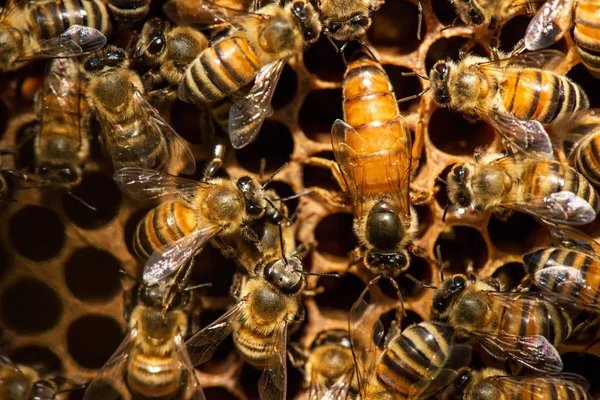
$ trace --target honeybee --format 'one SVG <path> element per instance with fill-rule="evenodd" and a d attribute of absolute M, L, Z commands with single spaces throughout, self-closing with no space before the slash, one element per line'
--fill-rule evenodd
<path fill-rule="evenodd" d="M 600 159 L 597 148 L 600 138 L 600 117 L 597 113 L 597 110 L 587 110 L 578 114 L 576 118 L 552 128 L 565 135 L 565 141 L 571 147 L 565 150 L 568 154 L 571 165 L 589 181 L 594 187 L 600 187 L 600 176 L 599 172 L 600 164 L 597 160 Z"/>
<path fill-rule="evenodd" d="M 534 284 L 545 291 L 557 294 L 564 302 L 572 304 L 579 308 L 596 313 L 600 312 L 600 260 L 596 255 L 582 250 L 553 247 L 539 249 L 528 253 L 523 256 L 524 265 Z"/>
<path fill-rule="evenodd" d="M 84 400 L 113 400 L 121 399 L 120 394 L 110 386 L 111 382 L 118 385 L 124 383 L 129 391 L 135 398 L 188 399 L 200 400 L 205 398 L 184 345 L 183 337 L 187 330 L 187 316 L 182 310 L 188 298 L 185 293 L 178 292 L 165 314 L 163 307 L 164 300 L 168 290 L 166 285 L 161 283 L 152 285 L 141 285 L 139 293 L 139 303 L 131 313 L 129 325 L 130 331 L 119 347 L 91 382 L 84 396 Z"/>
<path fill-rule="evenodd" d="M 541 123 L 553 123 L 573 117 L 578 111 L 589 107 L 589 100 L 581 87 L 564 76 L 557 74 L 551 71 L 564 57 L 564 53 L 554 50 L 545 50 L 531 53 L 525 53 L 495 61 L 491 61 L 484 57 L 469 55 L 457 63 L 451 60 L 440 60 L 433 66 L 429 77 L 434 100 L 438 106 L 447 107 L 461 112 L 472 118 L 481 118 L 491 125 L 513 146 L 522 150 L 533 144 L 542 152 L 552 153 L 552 144 Z"/>
<path fill-rule="evenodd" d="M 455 384 L 444 393 L 443 400 L 470 400 L 479 399 L 494 400 L 527 398 L 533 400 L 555 399 L 560 400 L 590 400 L 591 397 L 588 392 L 589 384 L 586 379 L 578 375 L 570 373 L 565 373 L 553 375 L 535 376 L 510 376 L 504 371 L 492 368 L 486 368 L 481 370 L 474 370 L 466 369 L 459 374 Z"/>
<path fill-rule="evenodd" d="M 458 16 L 465 24 L 476 26 L 487 24 L 492 24 L 492 26 L 501 26 L 505 22 L 518 15 L 526 13 L 532 15 L 545 0 L 473 0 L 452 0 L 451 2 L 454 6 Z"/>
<path fill-rule="evenodd" d="M 150 9 L 151 0 L 108 0 L 107 6 L 113 19 L 119 26 L 126 27 L 130 27 L 143 22 Z"/>
<path fill-rule="evenodd" d="M 384 337 L 383 324 L 378 320 L 373 322 L 373 316 L 377 314 L 375 308 L 362 300 L 364 293 L 353 306 L 349 315 L 349 326 L 352 348 L 356 361 L 356 369 L 361 399 L 395 400 L 404 399 L 429 399 L 453 381 L 457 374 L 457 370 L 469 364 L 472 351 L 470 345 L 454 343 L 453 329 L 449 326 L 433 322 L 423 322 L 409 326 L 401 332 L 397 325 L 393 325 L 387 335 L 383 352 L 379 355 L 377 349 Z"/>
<path fill-rule="evenodd" d="M 82 178 L 81 164 L 86 160 L 89 154 L 89 142 L 87 128 L 84 120 L 87 110 L 87 104 L 85 98 L 85 78 L 79 62 L 74 59 L 58 58 L 50 62 L 42 90 L 38 98 L 39 117 L 40 121 L 39 132 L 35 137 L 34 148 L 37 164 L 36 173 L 43 182 L 69 188 L 79 184 Z"/>
<path fill-rule="evenodd" d="M 346 400 L 357 398 L 354 376 L 355 372 L 354 361 L 351 348 L 350 337 L 348 331 L 343 329 L 330 329 L 320 333 L 313 342 L 303 367 L 306 390 L 299 398 L 309 400 Z"/>
<path fill-rule="evenodd" d="M 144 91 L 140 78 L 136 72 L 129 68 L 130 61 L 122 49 L 110 45 L 88 57 L 84 64 L 89 81 L 86 93 L 87 100 L 101 126 L 105 146 L 112 158 L 115 169 L 134 166 L 164 170 L 170 172 L 193 173 L 195 169 L 194 157 L 186 142 L 162 118 L 158 112 L 144 97 Z"/>
<path fill-rule="evenodd" d="M 548 0 L 539 10 L 530 22 L 525 35 L 525 45 L 528 50 L 538 50 L 549 46 L 560 40 L 569 29 L 574 26 L 574 40 L 583 63 L 590 73 L 596 78 L 600 77 L 600 64 L 598 52 L 600 30 L 595 23 L 597 19 L 597 2 L 593 0 Z"/>
<path fill-rule="evenodd" d="M 320 14 L 323 27 L 323 33 L 332 39 L 345 42 L 357 39 L 363 36 L 369 30 L 371 23 L 371 15 L 376 11 L 384 4 L 385 0 L 317 0 L 317 6 Z"/>
<path fill-rule="evenodd" d="M 573 169 L 541 153 L 517 153 L 506 156 L 498 154 L 476 155 L 476 163 L 455 164 L 447 177 L 448 194 L 451 202 L 465 208 L 496 212 L 501 219 L 507 217 L 511 211 L 523 212 L 544 220 L 560 224 L 581 225 L 592 222 L 600 208 L 600 202 L 597 192 L 584 177 Z"/>
<path fill-rule="evenodd" d="M 344 188 L 352 203 L 354 214 L 354 231 L 361 244 L 354 252 L 353 258 L 360 260 L 375 273 L 388 279 L 395 285 L 393 278 L 407 270 L 410 260 L 407 247 L 415 237 L 417 228 L 417 215 L 411 207 L 409 195 L 411 167 L 411 136 L 400 113 L 389 78 L 379 63 L 364 52 L 360 52 L 348 65 L 343 82 L 343 98 L 344 120 L 336 120 L 333 125 L 331 135 L 336 162 L 315 158 L 308 159 L 309 163 L 330 168 L 340 187 Z M 327 199 L 333 196 L 318 188 L 314 191 Z"/>
<path fill-rule="evenodd" d="M 241 148 L 254 141 L 265 118 L 271 115 L 273 111 L 270 103 L 282 70 L 288 58 L 299 55 L 310 44 L 318 39 L 321 29 L 318 14 L 310 3 L 303 0 L 290 1 L 283 8 L 276 4 L 270 4 L 251 12 L 240 11 L 224 8 L 208 0 L 204 0 L 200 7 L 214 17 L 215 22 L 230 24 L 232 28 L 228 35 L 218 40 L 205 50 L 190 64 L 178 89 L 178 97 L 183 101 L 202 106 L 221 100 L 242 88 L 254 79 L 254 84 L 247 95 L 232 106 L 229 113 L 228 132 L 234 148 Z"/>
<path fill-rule="evenodd" d="M 54 0 L 34 2 L 23 0 L 9 0 L 0 13 L 0 71 L 13 71 L 22 67 L 32 60 L 38 59 L 62 57 L 75 57 L 95 50 L 103 46 L 106 42 L 106 38 L 103 34 L 109 34 L 111 29 L 110 21 L 104 2 L 97 0 Z"/>
<path fill-rule="evenodd" d="M 251 221 L 263 217 L 267 204 L 264 189 L 254 178 L 244 176 L 235 181 L 223 178 L 215 178 L 209 175 L 201 182 L 177 177 L 151 170 L 130 167 L 119 170 L 114 175 L 114 179 L 125 192 L 135 199 L 146 200 L 171 195 L 175 198 L 152 209 L 137 226 L 134 242 L 135 253 L 142 259 L 147 260 L 143 275 L 144 281 L 152 284 L 174 274 L 196 254 L 200 251 L 207 242 L 218 236 L 226 236 L 240 230 L 244 232 L 245 238 L 259 245 L 257 235 L 247 226 Z"/>
<path fill-rule="evenodd" d="M 573 331 L 573 319 L 576 313 L 558 304 L 558 297 L 550 293 L 530 293 L 504 292 L 496 280 L 479 281 L 461 274 L 445 279 L 433 297 L 432 316 L 434 320 L 446 321 L 454 328 L 455 336 L 461 339 L 475 338 L 489 354 L 498 359 L 515 361 L 527 367 L 541 372 L 550 373 L 560 372 L 563 366 L 561 358 L 556 349 Z"/>
<path fill-rule="evenodd" d="M 286 369 L 287 331 L 290 324 L 301 321 L 304 317 L 303 310 L 300 301 L 300 295 L 305 285 L 301 261 L 296 257 L 282 257 L 274 260 L 266 260 L 258 265 L 234 294 L 238 300 L 226 313 L 211 324 L 191 337 L 186 343 L 193 365 L 199 365 L 209 360 L 220 342 L 231 333 L 238 353 L 248 363 L 263 370 L 258 386 L 261 400 L 286 400 L 287 374 Z"/>

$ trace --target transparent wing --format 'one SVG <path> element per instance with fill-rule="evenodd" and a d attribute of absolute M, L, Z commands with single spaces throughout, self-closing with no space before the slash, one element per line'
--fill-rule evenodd
<path fill-rule="evenodd" d="M 553 155 L 553 147 L 549 136 L 543 126 L 539 121 L 527 120 L 521 120 L 509 114 L 504 114 L 495 110 L 480 108 L 477 113 L 483 118 L 515 149 L 523 153 L 529 153 L 534 152 Z"/>
<path fill-rule="evenodd" d="M 528 68 L 548 70 L 553 70 L 566 58 L 565 54 L 558 50 L 550 49 L 532 52 L 528 52 L 519 54 L 512 57 L 476 64 L 471 68 L 477 68 L 491 72 L 500 72 L 505 76 L 509 77 L 513 74 L 517 74 L 521 69 Z"/>
<path fill-rule="evenodd" d="M 3 348 L 0 352 L 0 370 L 7 370 L 7 369 L 11 370 L 16 373 L 21 374 L 23 374 L 22 373 L 16 364 L 14 364 L 12 360 L 8 357 L 4 351 L 4 349 Z M 1 378 L 0 382 L 2 382 Z"/>
<path fill-rule="evenodd" d="M 206 189 L 208 184 L 188 179 L 178 177 L 154 170 L 135 167 L 127 167 L 116 171 L 112 177 L 124 193 L 137 200 L 146 200 L 155 199 L 160 197 L 174 195 L 189 199 L 193 197 L 197 191 Z"/>
<path fill-rule="evenodd" d="M 215 321 L 193 335 L 185 344 L 189 353 L 190 358 L 192 365 L 196 366 L 205 363 L 211 359 L 217 347 L 234 329 L 237 322 L 242 315 L 245 305 L 245 300 L 242 299 Z"/>
<path fill-rule="evenodd" d="M 352 200 L 355 216 L 362 216 L 363 212 L 362 207 L 361 195 L 362 191 L 358 183 L 364 181 L 365 172 L 364 163 L 357 152 L 347 144 L 347 136 L 353 135 L 355 142 L 364 141 L 364 139 L 349 125 L 341 119 L 337 119 L 332 126 L 331 137 L 335 158 L 343 175 L 348 193 Z"/>
<path fill-rule="evenodd" d="M 384 330 L 383 325 L 378 318 L 375 320 L 376 314 L 376 307 L 367 303 L 360 297 L 353 305 L 349 314 L 349 329 L 351 346 L 356 368 L 356 374 L 360 392 L 363 397 L 366 396 L 366 387 L 368 384 L 369 378 L 375 371 L 378 352 L 378 346 L 383 342 L 384 336 Z"/>
<path fill-rule="evenodd" d="M 573 22 L 573 16 L 574 0 L 548 0 L 538 11 L 529 24 L 526 30 L 525 37 L 525 45 L 528 50 L 536 50 L 545 48 L 555 43 L 562 38 L 565 32 L 569 30 Z"/>
<path fill-rule="evenodd" d="M 547 221 L 543 221 L 549 226 L 549 231 L 554 243 L 558 246 L 576 250 L 579 251 L 584 252 L 589 255 L 596 258 L 600 255 L 600 243 L 590 237 L 584 233 L 568 225 L 558 226 Z"/>
<path fill-rule="evenodd" d="M 350 368 L 329 388 L 326 390 L 322 396 L 317 398 L 324 400 L 344 400 L 347 398 L 348 392 L 350 388 L 354 374 L 354 368 Z"/>
<path fill-rule="evenodd" d="M 500 387 L 507 389 L 505 393 L 518 393 L 521 398 L 544 398 L 548 393 L 548 387 L 554 387 L 557 393 L 561 393 L 561 397 L 568 399 L 573 398 L 580 398 L 582 390 L 585 393 L 589 388 L 589 383 L 586 379 L 579 375 L 571 373 L 560 373 L 562 374 L 539 376 L 496 376 L 487 379 L 497 382 Z"/>
<path fill-rule="evenodd" d="M 221 231 L 221 227 L 217 225 L 210 225 L 198 229 L 176 241 L 160 248 L 154 251 L 145 264 L 143 274 L 143 281 L 149 284 L 157 283 L 165 279 L 175 273 L 194 256 L 199 252 L 206 243 Z"/>
<path fill-rule="evenodd" d="M 104 46 L 107 41 L 106 37 L 98 30 L 86 26 L 76 25 L 72 25 L 64 32 L 58 36 L 47 40 L 40 40 L 38 44 L 28 49 L 18 60 L 23 61 L 37 59 L 75 57 L 92 52 Z"/>
<path fill-rule="evenodd" d="M 273 357 L 268 366 L 263 371 L 259 380 L 258 385 L 259 396 L 261 400 L 286 400 L 287 382 L 287 321 L 281 321 L 273 333 L 274 337 L 272 343 L 272 347 L 267 350 Z"/>
<path fill-rule="evenodd" d="M 544 197 L 538 196 L 529 196 L 526 202 L 504 202 L 503 205 L 509 208 L 560 224 L 577 225 L 585 225 L 595 220 L 596 216 L 596 212 L 592 206 L 585 200 L 572 192 L 566 191 L 560 191 Z"/>
<path fill-rule="evenodd" d="M 221 5 L 222 1 L 215 2 L 208 0 L 195 1 L 185 0 L 171 0 L 164 4 L 163 9 L 166 15 L 173 21 L 179 24 L 195 24 L 210 25 L 226 23 L 237 25 L 240 18 L 259 18 L 268 19 L 268 16 L 258 14 L 239 8 L 234 8 L 235 4 L 230 4 L 231 6 Z"/>
<path fill-rule="evenodd" d="M 228 130 L 230 139 L 234 148 L 239 149 L 244 147 L 253 142 L 256 138 L 265 119 L 271 116 L 273 112 L 271 101 L 286 60 L 279 60 L 263 66 L 256 76 L 254 84 L 248 95 L 233 104 L 229 112 Z"/>
<path fill-rule="evenodd" d="M 177 399 L 186 400 L 206 400 L 204 393 L 196 375 L 187 350 L 184 344 L 182 337 L 178 334 L 175 338 L 176 354 L 178 364 L 180 369 L 185 375 L 185 386 L 184 390 L 181 390 Z"/>
<path fill-rule="evenodd" d="M 132 347 L 138 335 L 137 329 L 132 329 L 112 356 L 100 370 L 94 379 L 90 382 L 84 395 L 83 400 L 119 400 L 123 398 L 112 385 L 120 385 L 123 381 L 126 374 L 127 365 Z"/>

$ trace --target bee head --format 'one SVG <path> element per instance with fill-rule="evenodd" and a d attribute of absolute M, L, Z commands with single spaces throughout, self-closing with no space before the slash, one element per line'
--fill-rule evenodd
<path fill-rule="evenodd" d="M 329 344 L 336 344 L 346 348 L 350 349 L 351 347 L 350 339 L 348 331 L 343 329 L 331 329 L 322 332 L 315 338 L 311 345 L 311 350 L 324 345 Z"/>
<path fill-rule="evenodd" d="M 128 64 L 128 59 L 124 50 L 113 45 L 108 45 L 89 56 L 84 63 L 85 70 L 89 73 L 96 73 L 101 71 L 106 68 L 111 68 L 127 66 Z"/>
<path fill-rule="evenodd" d="M 431 68 L 430 77 L 431 87 L 435 101 L 439 106 L 444 107 L 448 105 L 451 99 L 450 96 L 448 86 L 449 75 L 453 64 L 451 60 L 440 60 Z"/>
<path fill-rule="evenodd" d="M 267 203 L 265 199 L 263 188 L 257 180 L 247 176 L 244 176 L 237 180 L 237 187 L 244 194 L 246 211 L 251 217 L 260 218 L 264 213 L 267 206 Z"/>
<path fill-rule="evenodd" d="M 394 252 L 382 252 L 375 250 L 369 250 L 365 258 L 365 262 L 370 269 L 380 271 L 385 276 L 396 276 L 400 272 L 405 270 L 408 268 L 410 259 L 408 254 L 405 250 Z"/>
<path fill-rule="evenodd" d="M 164 305 L 165 300 L 169 290 L 167 286 L 159 284 L 152 285 L 144 285 L 140 287 L 139 298 L 142 303 L 146 306 L 161 309 Z M 169 306 L 169 309 L 176 309 L 185 306 L 188 300 L 187 292 L 182 293 L 181 291 L 177 291 L 172 300 Z"/>
<path fill-rule="evenodd" d="M 468 25 L 477 26 L 483 24 L 485 20 L 485 16 L 479 8 L 477 8 L 476 3 L 472 0 L 464 0 L 460 1 L 456 1 L 455 4 L 458 14 L 463 22 Z"/>
<path fill-rule="evenodd" d="M 433 310 L 440 316 L 446 313 L 452 306 L 459 295 L 468 287 L 469 283 L 467 277 L 461 274 L 457 274 L 445 280 L 435 294 L 433 298 L 432 305 Z"/>
<path fill-rule="evenodd" d="M 304 282 L 304 278 L 301 273 L 302 267 L 300 260 L 294 257 L 286 259 L 278 259 L 266 265 L 263 271 L 263 275 L 266 281 L 272 284 L 285 294 L 293 294 L 300 291 Z"/>
<path fill-rule="evenodd" d="M 343 41 L 350 40 L 361 36 L 366 33 L 370 26 L 372 21 L 369 15 L 365 13 L 357 13 L 344 20 L 332 20 L 326 19 L 324 20 L 325 30 L 327 34 L 336 40 Z"/>
<path fill-rule="evenodd" d="M 456 164 L 451 170 L 447 178 L 448 191 L 449 199 L 453 204 L 457 204 L 461 207 L 467 208 L 471 206 L 473 195 L 470 186 L 470 178 L 472 175 L 473 166 L 470 164 Z"/>
<path fill-rule="evenodd" d="M 166 47 L 166 40 L 164 34 L 166 27 L 165 21 L 160 18 L 152 18 L 146 22 L 142 30 L 141 39 L 136 49 L 135 56 L 137 57 L 145 55 L 149 57 L 156 57 L 162 53 Z"/>
<path fill-rule="evenodd" d="M 304 39 L 307 43 L 314 43 L 319 38 L 322 27 L 318 14 L 311 3 L 302 0 L 294 0 L 291 4 L 291 12 L 300 23 L 303 31 Z"/>
<path fill-rule="evenodd" d="M 63 186 L 73 186 L 78 184 L 82 178 L 82 171 L 78 166 L 63 164 L 58 165 L 46 163 L 43 163 L 38 166 L 36 173 L 41 179 L 43 181 Z"/>

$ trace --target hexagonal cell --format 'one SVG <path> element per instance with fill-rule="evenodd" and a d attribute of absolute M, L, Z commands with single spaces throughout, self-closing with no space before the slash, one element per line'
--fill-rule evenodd
<path fill-rule="evenodd" d="M 229 295 L 229 291 L 237 266 L 233 260 L 224 258 L 218 250 L 211 246 L 205 246 L 201 253 L 195 258 L 196 262 L 191 273 L 191 279 L 194 284 L 198 284 L 210 282 L 212 285 L 203 289 L 203 293 L 206 293 L 211 296 L 225 296 Z"/>
<path fill-rule="evenodd" d="M 245 394 L 249 400 L 259 400 L 258 388 L 257 384 L 259 380 L 261 375 L 261 371 L 254 367 L 249 364 L 245 363 L 242 368 L 240 376 L 240 381 L 243 388 Z"/>
<path fill-rule="evenodd" d="M 97 229 L 109 223 L 117 215 L 121 202 L 121 192 L 116 184 L 111 177 L 99 172 L 93 172 L 84 175 L 82 182 L 71 190 L 72 195 L 66 192 L 63 196 L 63 207 L 68 217 L 78 226 L 85 229 Z"/>
<path fill-rule="evenodd" d="M 456 10 L 450 1 L 436 1 L 432 3 L 432 8 L 434 13 L 437 18 L 443 25 L 448 26 L 454 22 L 457 17 Z M 459 24 L 463 24 L 459 19 L 456 23 Z"/>
<path fill-rule="evenodd" d="M 402 54 L 410 53 L 418 48 L 421 42 L 417 39 L 418 19 L 419 13 L 416 5 L 406 0 L 387 1 L 372 17 L 372 25 L 367 34 L 369 40 L 373 45 L 382 47 L 393 46 L 394 50 Z M 422 35 L 426 30 L 425 21 L 423 20 Z"/>
<path fill-rule="evenodd" d="M 121 267 L 119 260 L 109 253 L 93 247 L 84 247 L 76 250 L 67 261 L 65 267 L 65 279 L 67 286 L 76 298 L 86 302 L 101 302 L 111 300 L 121 289 L 121 274 L 118 272 Z"/>
<path fill-rule="evenodd" d="M 332 81 L 341 82 L 344 74 L 345 68 L 342 55 L 338 53 L 329 41 L 323 34 L 316 43 L 312 44 L 308 50 L 304 53 L 303 57 L 305 66 L 311 73 L 316 75 L 320 79 L 327 81 Z"/>
<path fill-rule="evenodd" d="M 504 286 L 505 290 L 511 290 L 518 286 L 521 281 L 525 276 L 525 269 L 523 263 L 513 262 L 511 263 L 507 263 L 496 269 L 492 276 L 500 280 Z"/>
<path fill-rule="evenodd" d="M 337 119 L 343 119 L 342 100 L 342 93 L 341 89 L 328 89 L 324 90 L 319 90 L 311 92 L 306 98 L 300 111 L 299 120 L 300 127 L 307 136 L 313 140 L 327 142 L 331 142 L 330 133 L 333 122 Z"/>
<path fill-rule="evenodd" d="M 239 398 L 230 392 L 226 389 L 221 387 L 209 387 L 204 389 L 204 393 L 207 400 L 239 400 Z"/>
<path fill-rule="evenodd" d="M 18 150 L 18 156 L 14 158 L 15 162 L 15 167 L 20 170 L 30 172 L 34 171 L 35 167 L 35 156 L 33 146 L 35 137 L 38 130 L 38 124 L 36 119 L 35 121 L 22 125 L 16 135 L 15 142 L 16 140 L 16 147 Z"/>
<path fill-rule="evenodd" d="M 325 312 L 330 309 L 348 312 L 354 303 L 358 298 L 365 287 L 364 282 L 354 274 L 347 273 L 339 278 L 329 277 L 323 277 L 319 278 L 316 285 L 316 290 L 322 288 L 323 292 L 315 296 L 315 300 L 321 311 Z"/>
<path fill-rule="evenodd" d="M 451 226 L 440 234 L 436 240 L 435 247 L 440 246 L 441 250 L 442 259 L 444 263 L 444 273 L 445 277 L 457 273 L 464 273 L 468 265 L 472 263 L 475 270 L 484 266 L 487 260 L 488 254 L 487 246 L 479 231 L 473 228 L 465 226 Z"/>
<path fill-rule="evenodd" d="M 294 99 L 297 90 L 297 78 L 296 74 L 292 68 L 287 63 L 282 71 L 281 75 L 279 79 L 277 87 L 273 95 L 272 101 L 272 105 L 274 109 L 282 108 L 288 104 Z"/>
<path fill-rule="evenodd" d="M 242 167 L 252 172 L 258 173 L 260 169 L 260 159 L 266 159 L 266 172 L 272 172 L 288 161 L 294 150 L 294 143 L 289 129 L 282 123 L 276 121 L 266 120 L 263 125 L 256 141 L 236 152 L 236 156 L 237 160 Z"/>
<path fill-rule="evenodd" d="M 303 168 L 303 177 L 304 187 L 319 187 L 327 190 L 338 191 L 342 190 L 337 183 L 329 169 L 306 164 Z M 313 157 L 321 158 L 329 160 L 336 160 L 332 151 L 323 151 L 315 154 Z"/>
<path fill-rule="evenodd" d="M 275 190 L 278 196 L 283 199 L 296 195 L 296 194 L 292 189 L 290 185 L 284 182 L 280 181 L 272 181 L 267 188 Z M 285 201 L 285 205 L 287 206 L 290 216 L 293 215 L 297 208 L 299 201 L 298 197 L 290 200 Z"/>
<path fill-rule="evenodd" d="M 470 39 L 465 37 L 455 36 L 448 38 L 441 38 L 431 45 L 427 53 L 425 63 L 426 69 L 429 73 L 430 70 L 437 61 L 449 58 L 456 61 L 459 57 L 459 53 L 465 44 L 469 43 Z M 487 56 L 487 53 L 484 48 L 477 44 L 474 44 L 473 48 L 469 52 L 469 54 L 475 54 L 481 56 Z"/>
<path fill-rule="evenodd" d="M 61 373 L 63 369 L 62 363 L 59 357 L 47 347 L 35 345 L 30 345 L 28 346 L 24 346 L 16 349 L 11 352 L 10 359 L 16 364 L 21 364 L 33 367 L 41 374 L 44 375 L 54 373 Z"/>
<path fill-rule="evenodd" d="M 419 78 L 415 76 L 404 76 L 401 74 L 413 72 L 409 68 L 387 64 L 382 66 L 387 73 L 398 101 L 417 94 L 422 91 L 423 88 Z M 404 112 L 419 104 L 420 98 L 415 99 L 398 103 L 400 111 Z"/>
<path fill-rule="evenodd" d="M 48 208 L 36 206 L 25 206 L 13 215 L 9 223 L 9 236 L 12 243 L 18 253 L 27 258 L 36 261 L 42 261 L 50 259 L 54 257 L 59 253 L 63 246 L 65 241 L 65 227 L 57 214 Z"/>
<path fill-rule="evenodd" d="M 0 279 L 4 279 L 9 272 L 11 268 L 12 264 L 13 254 L 6 249 L 5 248 L 1 243 L 0 245 Z"/>
<path fill-rule="evenodd" d="M 345 213 L 338 213 L 327 216 L 319 222 L 315 230 L 315 238 L 318 243 L 317 248 L 320 253 L 337 257 L 345 257 L 357 246 L 358 242 L 353 233 L 353 215 Z"/>
<path fill-rule="evenodd" d="M 416 211 L 418 219 L 418 225 L 417 238 L 421 238 L 428 228 L 433 223 L 434 217 L 428 205 L 421 205 L 417 206 L 413 206 Z"/>
<path fill-rule="evenodd" d="M 57 324 L 61 316 L 63 309 L 61 302 L 57 294 L 52 288 L 38 280 L 29 278 L 23 278 L 13 283 L 2 293 L 1 302 L 1 317 L 4 324 L 9 328 L 17 332 L 29 334 L 38 333 L 51 329 Z"/>
<path fill-rule="evenodd" d="M 444 108 L 437 108 L 434 112 L 430 120 L 428 132 L 431 142 L 440 150 L 446 153 L 463 156 L 464 155 L 472 155 L 477 147 L 488 147 L 493 141 L 495 137 L 493 129 L 487 124 L 479 120 L 474 124 L 464 118 L 460 113 Z"/>
<path fill-rule="evenodd" d="M 109 316 L 91 314 L 80 317 L 71 323 L 67 332 L 67 343 L 68 351 L 72 358 L 82 367 L 92 369 L 97 369 L 103 366 L 112 354 L 117 348 L 123 339 L 123 332 L 118 322 Z"/>
<path fill-rule="evenodd" d="M 521 254 L 527 252 L 536 245 L 536 237 L 542 228 L 539 225 L 534 218 L 528 215 L 520 213 L 513 213 L 505 222 L 493 216 L 490 220 L 488 226 L 488 232 L 491 240 L 495 247 L 504 252 L 515 254 Z"/>

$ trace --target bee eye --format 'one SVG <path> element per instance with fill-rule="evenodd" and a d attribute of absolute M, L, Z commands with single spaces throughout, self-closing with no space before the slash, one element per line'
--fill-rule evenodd
<path fill-rule="evenodd" d="M 464 182 L 468 177 L 469 173 L 468 169 L 461 165 L 457 167 L 456 167 L 454 171 L 454 176 L 456 181 L 460 183 Z"/>
<path fill-rule="evenodd" d="M 39 173 L 40 177 L 46 177 L 51 174 L 52 170 L 52 169 L 50 166 L 46 165 L 41 165 L 38 170 L 38 175 Z"/>
<path fill-rule="evenodd" d="M 99 62 L 99 58 L 97 57 L 90 57 L 85 63 L 84 67 L 86 71 L 91 71 L 95 69 Z"/>
<path fill-rule="evenodd" d="M 469 17 L 471 21 L 474 25 L 481 25 L 483 22 L 483 17 L 479 11 L 474 8 L 471 8 L 470 12 L 469 10 Z"/>
<path fill-rule="evenodd" d="M 442 77 L 446 76 L 446 75 L 448 71 L 448 67 L 446 63 L 444 62 L 439 62 L 441 63 L 436 64 L 434 69 L 436 73 L 437 74 Z"/>
<path fill-rule="evenodd" d="M 154 38 L 148 47 L 148 52 L 151 54 L 158 54 L 162 52 L 164 48 L 165 44 L 164 35 L 161 33 L 154 37 Z"/>
<path fill-rule="evenodd" d="M 351 24 L 356 26 L 367 27 L 369 24 L 369 19 L 367 16 L 363 15 L 359 15 L 351 19 L 350 22 Z"/>
<path fill-rule="evenodd" d="M 338 22 L 335 22 L 329 25 L 329 31 L 333 32 L 337 32 L 342 26 L 342 24 Z"/>
<path fill-rule="evenodd" d="M 59 170 L 59 173 L 60 177 L 66 181 L 73 182 L 77 180 L 77 175 L 76 171 L 72 168 L 70 167 L 66 167 L 68 168 L 63 168 Z"/>

